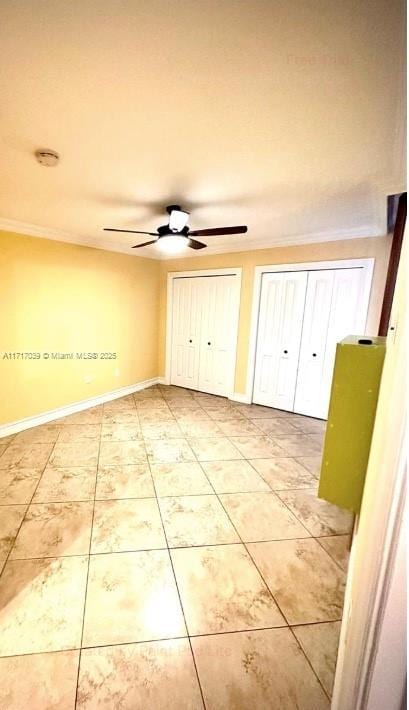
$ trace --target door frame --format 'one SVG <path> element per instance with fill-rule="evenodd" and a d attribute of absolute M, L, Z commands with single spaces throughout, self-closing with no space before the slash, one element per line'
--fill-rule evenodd
<path fill-rule="evenodd" d="M 374 258 L 363 258 L 361 259 L 343 259 L 324 261 L 264 265 L 255 267 L 254 272 L 253 297 L 251 314 L 246 389 L 246 402 L 251 403 L 253 399 L 258 331 L 258 327 L 262 282 L 263 273 L 271 273 L 336 269 L 362 268 L 364 277 L 363 296 L 363 301 L 366 305 L 364 334 L 366 334 L 367 323 L 375 260 Z"/>
<path fill-rule="evenodd" d="M 175 279 L 182 278 L 222 276 L 231 276 L 235 277 L 235 312 L 233 330 L 235 334 L 231 359 L 230 377 L 227 389 L 227 397 L 231 397 L 234 392 L 235 379 L 237 356 L 237 350 L 240 308 L 242 267 L 234 267 L 232 268 L 220 268 L 200 270 L 194 270 L 174 272 L 169 272 L 167 276 L 167 295 L 166 318 L 166 350 L 165 373 L 164 384 L 169 385 L 171 378 L 172 342 L 173 318 L 173 283 Z"/>

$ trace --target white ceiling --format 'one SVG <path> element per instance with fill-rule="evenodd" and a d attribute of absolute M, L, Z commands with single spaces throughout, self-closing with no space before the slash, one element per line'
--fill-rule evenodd
<path fill-rule="evenodd" d="M 386 194 L 403 190 L 402 68 L 403 9 L 397 0 L 313 0 L 222 0 L 84 0 L 75 3 L 64 0 L 3 0 L 1 10 L 1 78 L 0 227 L 157 258 L 157 247 L 130 250 L 139 237 L 103 233 L 102 226 L 153 230 L 164 222 L 164 206 L 176 201 L 191 212 L 191 228 L 248 223 L 248 235 L 208 238 L 209 248 L 200 253 L 240 250 L 282 244 L 385 234 Z M 58 150 L 62 160 L 57 168 L 44 168 L 35 162 L 33 151 L 40 146 Z"/>

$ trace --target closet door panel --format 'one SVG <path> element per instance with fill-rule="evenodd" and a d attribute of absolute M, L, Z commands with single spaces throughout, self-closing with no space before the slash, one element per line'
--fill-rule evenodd
<path fill-rule="evenodd" d="M 306 288 L 307 276 L 305 272 L 263 274 L 261 293 L 253 399 L 255 403 L 282 409 L 292 410 L 294 401 Z"/>
<path fill-rule="evenodd" d="M 237 303 L 236 278 L 228 275 L 217 277 L 203 277 L 201 287 L 201 326 L 199 380 L 198 388 L 202 391 L 227 397 L 233 385 L 232 376 L 235 364 L 231 361 L 234 354 L 237 332 Z"/>
<path fill-rule="evenodd" d="M 326 359 L 326 351 L 328 331 L 330 319 L 332 295 L 334 283 L 335 270 L 309 271 L 304 321 L 303 326 L 294 411 L 312 416 L 321 416 L 316 412 L 321 411 L 321 391 Z"/>
<path fill-rule="evenodd" d="M 200 357 L 200 322 L 201 318 L 200 287 L 199 279 L 182 278 L 174 280 L 173 287 L 172 341 L 171 378 L 171 384 L 189 388 L 197 389 Z"/>
<path fill-rule="evenodd" d="M 294 411 L 298 413 L 319 418 L 327 418 L 336 347 L 336 343 L 348 335 L 358 333 L 364 329 L 366 312 L 363 308 L 362 299 L 362 269 L 358 268 L 328 270 L 309 272 L 306 303 Z"/>
<path fill-rule="evenodd" d="M 337 342 L 349 335 L 356 335 L 364 333 L 366 322 L 366 308 L 363 302 L 363 268 L 353 268 L 351 269 L 340 269 L 335 271 L 331 310 L 327 339 L 327 344 L 320 397 L 319 408 L 321 418 L 327 418 Z"/>

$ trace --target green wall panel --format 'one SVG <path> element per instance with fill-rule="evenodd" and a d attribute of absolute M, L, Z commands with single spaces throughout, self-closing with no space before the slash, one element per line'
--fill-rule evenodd
<path fill-rule="evenodd" d="M 359 513 L 371 442 L 385 351 L 385 338 L 362 336 L 349 336 L 337 345 L 329 411 L 321 470 L 318 496 L 341 507 Z M 359 340 L 369 340 L 372 344 L 360 344 Z"/>

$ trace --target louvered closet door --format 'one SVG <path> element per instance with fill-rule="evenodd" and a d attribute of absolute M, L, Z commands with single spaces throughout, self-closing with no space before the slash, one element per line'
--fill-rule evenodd
<path fill-rule="evenodd" d="M 263 274 L 259 316 L 255 374 L 253 401 L 258 404 L 293 411 L 297 374 L 307 283 L 307 272 L 285 272 Z"/>
<path fill-rule="evenodd" d="M 235 364 L 233 360 L 237 335 L 238 306 L 237 279 L 233 276 L 227 276 L 202 277 L 201 282 L 200 300 L 201 304 L 201 339 L 199 373 L 198 389 L 204 392 L 227 397 L 232 391 Z"/>
<path fill-rule="evenodd" d="M 295 412 L 322 419 L 327 417 L 336 347 L 337 342 L 348 335 L 364 332 L 366 317 L 366 306 L 363 302 L 363 268 L 359 268 L 327 270 L 309 272 L 306 303 L 294 408 Z"/>
<path fill-rule="evenodd" d="M 171 366 L 171 384 L 194 389 L 198 389 L 200 355 L 201 301 L 201 278 L 180 278 L 173 281 L 172 343 Z"/>

